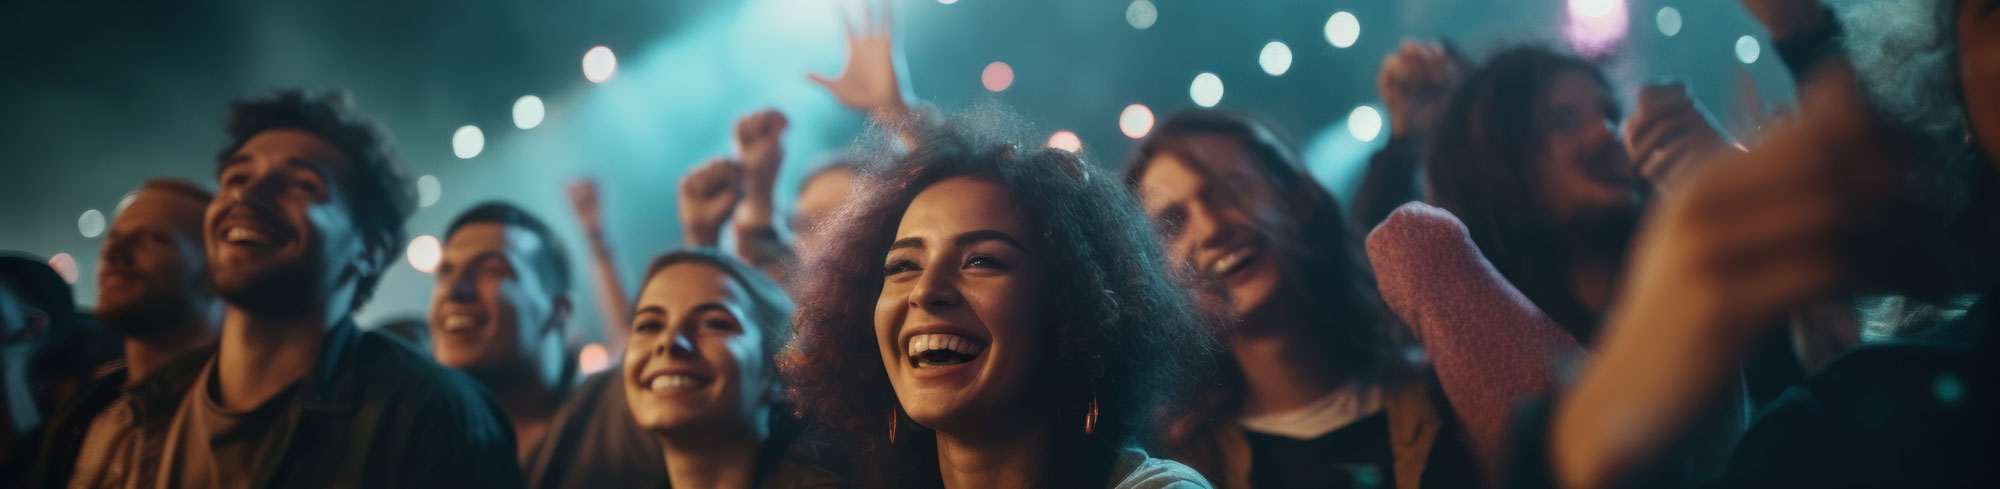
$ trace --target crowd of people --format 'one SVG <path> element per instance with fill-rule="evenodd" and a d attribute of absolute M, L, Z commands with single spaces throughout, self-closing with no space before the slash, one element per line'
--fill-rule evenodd
<path fill-rule="evenodd" d="M 1349 211 L 1314 177 L 1286 141 L 1252 115 L 1200 108 L 1166 116 L 1124 161 L 1106 164 L 1016 137 L 1029 127 L 1001 108 L 950 114 L 920 102 L 901 85 L 885 6 L 856 15 L 844 72 L 812 80 L 874 124 L 845 157 L 809 172 L 789 210 L 775 205 L 789 119 L 766 109 L 734 121 L 733 153 L 694 167 L 677 184 L 682 244 L 646 264 L 631 295 L 608 243 L 598 188 L 586 178 L 568 187 L 575 222 L 584 230 L 595 298 L 577 297 L 570 247 L 540 215 L 502 200 L 474 205 L 449 222 L 425 319 L 364 327 L 354 320 L 398 255 L 414 195 L 382 130 L 337 92 L 284 90 L 231 104 L 212 183 L 147 179 L 102 240 L 94 311 L 84 314 L 55 270 L 23 253 L 0 257 L 1 480 L 20 488 L 487 487 L 580 488 L 1247 488 L 1990 487 L 2000 480 L 2000 357 L 1987 292 L 1994 284 L 2000 214 L 2000 0 L 1746 0 L 1796 81 L 1799 102 L 1742 142 L 1721 131 L 1683 85 L 1640 86 L 1629 106 L 1597 63 L 1548 45 L 1498 47 L 1479 60 L 1444 42 L 1410 41 L 1384 61 L 1376 83 L 1390 112 L 1391 142 L 1374 156 Z M 616 362 L 604 373 L 582 374 L 567 343 L 578 307 L 596 307 Z"/>

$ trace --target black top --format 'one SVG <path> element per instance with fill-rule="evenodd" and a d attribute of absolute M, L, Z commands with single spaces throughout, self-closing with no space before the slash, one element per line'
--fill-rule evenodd
<path fill-rule="evenodd" d="M 657 441 L 638 425 L 629 410 L 619 372 L 614 370 L 589 376 L 576 388 L 555 415 L 542 438 L 532 450 L 525 465 L 528 486 L 537 489 L 648 489 L 666 478 L 663 453 Z"/>
<path fill-rule="evenodd" d="M 1995 326 L 1992 300 L 1984 300 L 1953 327 L 1976 327 L 1989 333 L 1973 344 L 1903 342 L 1860 348 L 1838 357 L 1824 369 L 1783 394 L 1748 428 L 1725 467 L 1706 486 L 1725 488 L 1788 487 L 1837 488 L 1943 488 L 2000 486 L 2000 345 L 1990 333 Z M 1518 421 L 1510 487 L 1554 487 L 1546 452 L 1550 409 L 1546 403 L 1524 410 Z M 1630 486 L 1658 478 L 1633 473 Z"/>
<path fill-rule="evenodd" d="M 1373 489 L 1394 487 L 1393 466 L 1387 412 L 1379 412 L 1314 439 L 1301 440 L 1283 436 L 1244 430 L 1251 452 L 1251 481 L 1259 489 L 1310 488 L 1314 489 L 1335 488 Z"/>

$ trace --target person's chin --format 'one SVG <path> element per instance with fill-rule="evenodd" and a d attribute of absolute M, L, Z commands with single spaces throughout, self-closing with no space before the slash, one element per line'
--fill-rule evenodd
<path fill-rule="evenodd" d="M 1255 264 L 1229 278 L 1229 291 L 1236 310 L 1238 314 L 1247 316 L 1267 308 L 1271 305 L 1279 281 L 1277 272 L 1269 261 Z"/>

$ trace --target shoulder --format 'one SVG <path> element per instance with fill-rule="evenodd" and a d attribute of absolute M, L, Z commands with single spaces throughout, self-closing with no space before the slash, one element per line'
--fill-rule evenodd
<path fill-rule="evenodd" d="M 1371 253 L 1376 247 L 1427 242 L 1468 240 L 1469 232 L 1461 220 L 1445 209 L 1421 202 L 1409 202 L 1397 208 L 1367 236 L 1367 243 Z"/>
<path fill-rule="evenodd" d="M 1143 450 L 1128 448 L 1119 454 L 1112 472 L 1111 489 L 1208 489 L 1212 487 L 1202 475 L 1191 468 L 1174 461 L 1149 457 Z"/>
<path fill-rule="evenodd" d="M 448 419 L 458 417 L 473 425 L 499 422 L 494 415 L 497 409 L 489 394 L 466 374 L 440 365 L 404 343 L 379 332 L 367 331 L 358 338 L 354 355 L 349 358 L 357 375 L 356 381 L 361 391 L 375 393 L 362 395 L 379 403 L 392 403 L 406 410 L 442 416 Z"/>

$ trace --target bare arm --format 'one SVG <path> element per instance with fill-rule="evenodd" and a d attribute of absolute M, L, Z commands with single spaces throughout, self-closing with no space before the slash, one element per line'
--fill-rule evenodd
<path fill-rule="evenodd" d="M 784 153 L 781 137 L 789 123 L 783 114 L 774 110 L 763 110 L 740 119 L 735 126 L 735 145 L 737 157 L 744 169 L 743 198 L 734 212 L 735 253 L 743 261 L 763 271 L 775 280 L 781 280 L 792 258 L 790 246 L 779 234 L 774 223 L 774 197 L 776 180 L 781 168 Z"/>
<path fill-rule="evenodd" d="M 628 296 L 619 276 L 613 252 L 604 233 L 599 191 L 595 181 L 588 178 L 581 178 L 569 184 L 568 191 L 573 211 L 588 243 L 597 302 L 609 352 L 621 351 L 626 342 L 626 334 L 630 320 L 628 316 L 630 309 Z"/>

